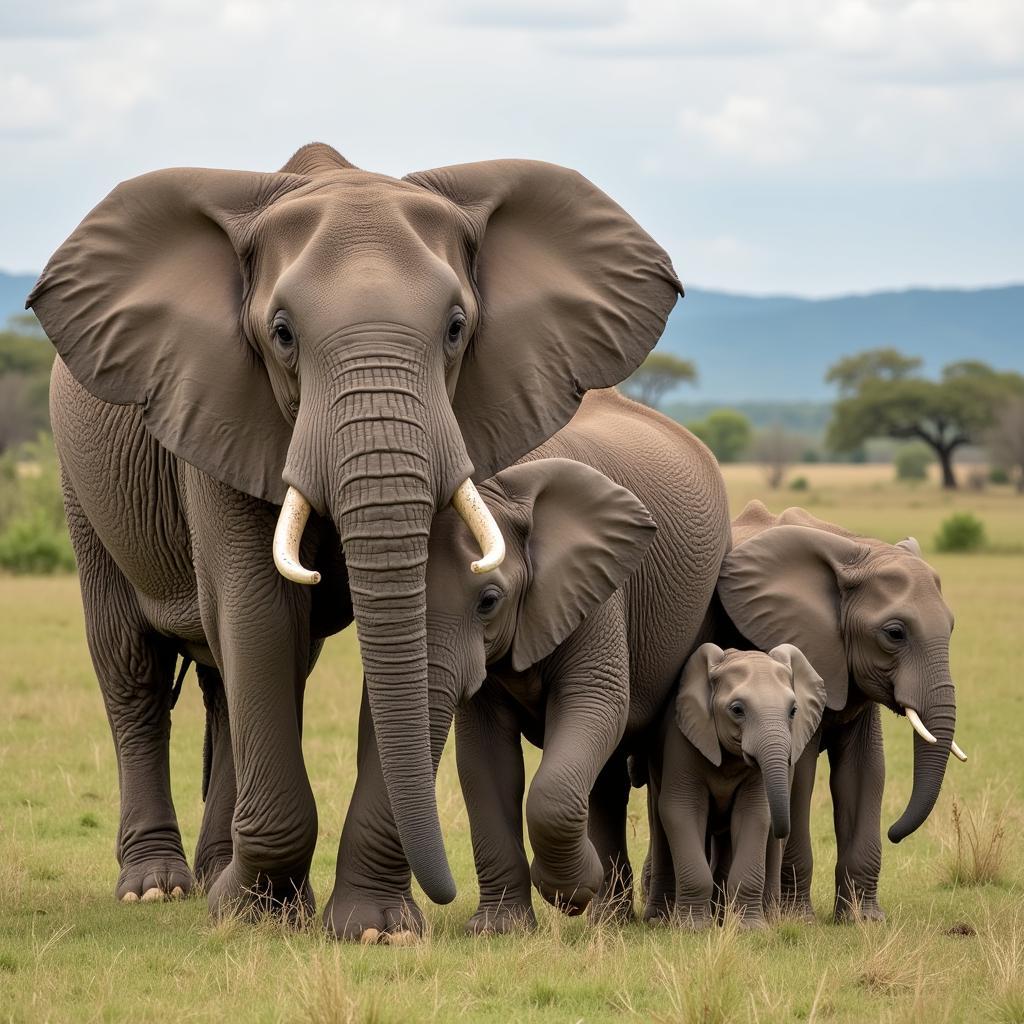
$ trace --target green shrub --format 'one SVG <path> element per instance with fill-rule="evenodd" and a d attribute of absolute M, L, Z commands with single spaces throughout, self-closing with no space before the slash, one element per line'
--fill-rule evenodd
<path fill-rule="evenodd" d="M 789 486 L 790 490 L 795 491 L 807 491 L 809 488 L 809 482 L 807 478 L 803 476 L 798 476 L 792 480 Z"/>
<path fill-rule="evenodd" d="M 956 513 L 943 521 L 935 539 L 935 549 L 944 552 L 966 552 L 978 550 L 984 546 L 986 541 L 984 523 L 971 513 Z"/>
<path fill-rule="evenodd" d="M 0 534 L 0 568 L 16 574 L 51 574 L 56 572 L 73 571 L 75 567 L 74 555 L 66 531 L 55 527 L 42 512 L 29 517 L 13 519 Z"/>
<path fill-rule="evenodd" d="M 894 461 L 897 479 L 903 481 L 918 481 L 927 479 L 929 467 L 934 460 L 932 452 L 925 446 L 921 444 L 911 444 L 900 447 L 895 454 Z"/>
<path fill-rule="evenodd" d="M 1004 467 L 995 466 L 990 469 L 988 477 L 990 483 L 997 485 L 1005 485 L 1011 482 L 1009 473 Z"/>

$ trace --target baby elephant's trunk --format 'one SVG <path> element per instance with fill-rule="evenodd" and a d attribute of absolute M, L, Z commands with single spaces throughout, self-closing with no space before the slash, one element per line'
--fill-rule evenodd
<path fill-rule="evenodd" d="M 790 831 L 790 761 L 791 745 L 788 730 L 783 728 L 773 731 L 764 737 L 757 750 L 755 757 L 762 773 L 770 810 L 773 835 L 778 839 L 786 838 Z"/>

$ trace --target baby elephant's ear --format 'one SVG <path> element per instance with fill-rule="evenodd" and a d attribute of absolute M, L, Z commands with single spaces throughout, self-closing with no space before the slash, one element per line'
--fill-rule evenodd
<path fill-rule="evenodd" d="M 654 346 L 682 289 L 667 254 L 619 205 L 582 175 L 566 168 L 538 161 L 504 159 L 450 166 L 411 174 L 406 180 L 446 197 L 462 211 L 475 242 L 475 280 L 481 301 L 481 321 L 465 354 L 453 403 L 478 480 L 489 477 L 550 437 L 573 416 L 586 390 L 613 386 L 631 375 Z"/>
<path fill-rule="evenodd" d="M 722 753 L 713 717 L 711 673 L 724 657 L 724 651 L 712 643 L 705 643 L 694 652 L 686 663 L 681 676 L 675 705 L 676 723 L 683 734 L 715 767 L 722 764 Z"/>
<path fill-rule="evenodd" d="M 826 701 L 826 692 L 824 682 L 801 651 L 793 644 L 782 644 L 771 650 L 769 656 L 790 669 L 793 687 L 796 695 L 796 715 L 792 724 L 792 760 L 795 764 L 820 724 Z"/>
<path fill-rule="evenodd" d="M 919 558 L 923 558 L 923 553 L 918 541 L 913 536 L 908 537 L 896 543 L 895 547 L 902 549 L 914 555 Z"/>
<path fill-rule="evenodd" d="M 634 494 L 587 465 L 566 459 L 542 459 L 509 468 L 491 479 L 512 500 L 527 510 L 529 521 L 526 548 L 529 577 L 519 611 L 511 649 L 513 667 L 519 672 L 544 658 L 568 637 L 595 608 L 606 602 L 639 565 L 657 531 L 650 514 Z"/>

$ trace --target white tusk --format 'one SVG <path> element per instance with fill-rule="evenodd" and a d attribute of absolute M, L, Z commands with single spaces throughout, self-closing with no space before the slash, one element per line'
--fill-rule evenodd
<path fill-rule="evenodd" d="M 505 555 L 505 544 L 500 531 L 492 515 L 471 480 L 467 478 L 456 490 L 451 500 L 452 505 L 471 531 L 481 550 L 481 558 L 471 563 L 471 570 L 475 573 L 480 574 L 495 570 L 502 562 Z"/>
<path fill-rule="evenodd" d="M 904 707 L 905 713 L 908 720 L 917 734 L 929 744 L 936 744 L 937 740 L 926 727 L 915 710 L 908 707 Z"/>
<path fill-rule="evenodd" d="M 954 740 L 951 744 L 951 751 L 961 762 L 965 762 L 968 760 L 967 756 Z"/>
<path fill-rule="evenodd" d="M 310 505 L 300 491 L 289 485 L 276 526 L 273 544 L 273 552 L 274 562 L 281 575 L 293 582 L 305 585 L 313 585 L 320 582 L 321 573 L 304 568 L 299 559 L 299 548 L 304 528 L 310 513 Z"/>

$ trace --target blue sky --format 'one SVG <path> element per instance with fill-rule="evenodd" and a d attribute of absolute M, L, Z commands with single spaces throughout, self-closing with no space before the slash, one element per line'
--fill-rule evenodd
<path fill-rule="evenodd" d="M 361 167 L 392 173 L 497 156 L 535 157 L 574 166 L 609 191 L 669 250 L 684 282 L 733 290 L 818 295 L 913 285 L 973 285 L 1024 280 L 1024 201 L 1024 5 L 1017 0 L 714 0 L 567 0 L 296 2 L 285 0 L 5 0 L 0 15 L 0 269 L 35 271 L 78 221 L 119 180 L 165 165 L 275 168 L 305 141 L 328 140 Z"/>

